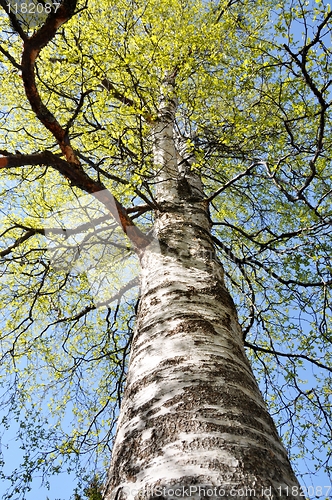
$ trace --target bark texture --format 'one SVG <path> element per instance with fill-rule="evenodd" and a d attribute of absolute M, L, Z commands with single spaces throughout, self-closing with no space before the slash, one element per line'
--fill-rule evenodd
<path fill-rule="evenodd" d="M 224 284 L 222 265 L 216 259 L 210 232 L 209 215 L 199 178 L 189 170 L 190 162 L 174 139 L 173 128 L 175 101 L 171 99 L 163 103 L 156 131 L 156 161 L 160 169 L 157 199 L 160 209 L 156 215 L 155 240 L 146 248 L 141 260 L 142 268 L 141 297 L 136 331 L 133 341 L 126 389 L 116 435 L 108 481 L 104 494 L 105 500 L 148 500 L 186 498 L 207 499 L 291 499 L 299 497 L 299 487 L 272 420 L 267 411 L 261 394 L 244 351 L 241 331 L 233 302 Z"/>

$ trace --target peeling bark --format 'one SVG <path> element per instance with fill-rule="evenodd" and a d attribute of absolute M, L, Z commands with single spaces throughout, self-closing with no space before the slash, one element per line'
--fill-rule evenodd
<path fill-rule="evenodd" d="M 268 412 L 244 351 L 242 334 L 234 304 L 225 286 L 222 266 L 216 258 L 210 228 L 208 209 L 198 176 L 181 168 L 183 156 L 173 137 L 174 99 L 162 103 L 158 126 L 155 130 L 155 159 L 157 168 L 162 167 L 158 177 L 157 201 L 162 210 L 156 214 L 155 241 L 146 248 L 142 257 L 141 296 L 136 329 L 133 341 L 126 388 L 119 420 L 107 485 L 104 494 L 104 500 L 144 500 L 180 498 L 239 499 L 289 499 L 300 498 L 300 489 L 271 417 Z"/>

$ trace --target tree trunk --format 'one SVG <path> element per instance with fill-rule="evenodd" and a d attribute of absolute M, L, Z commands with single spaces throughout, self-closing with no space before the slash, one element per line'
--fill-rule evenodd
<path fill-rule="evenodd" d="M 155 157 L 159 174 L 157 181 L 157 201 L 161 210 L 156 214 L 155 231 L 155 242 L 146 248 L 142 257 L 141 295 L 136 330 L 133 341 L 126 388 L 120 414 L 108 480 L 104 495 L 105 500 L 143 500 L 181 498 L 214 499 L 291 499 L 299 497 L 299 486 L 265 404 L 244 351 L 242 336 L 234 304 L 224 284 L 222 266 L 216 258 L 211 237 L 208 209 L 198 176 L 187 170 L 191 161 L 174 146 L 173 125 L 176 101 L 172 98 L 164 98 L 161 104 L 158 124 L 155 129 Z"/>

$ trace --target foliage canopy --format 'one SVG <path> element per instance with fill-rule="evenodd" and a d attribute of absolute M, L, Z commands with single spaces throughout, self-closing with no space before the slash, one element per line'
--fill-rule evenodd
<path fill-rule="evenodd" d="M 13 483 L 8 495 L 28 488 L 33 474 L 47 475 L 74 467 L 82 480 L 107 465 L 124 381 L 138 293 L 133 246 L 102 205 L 91 194 L 106 187 L 145 235 L 152 228 L 156 171 L 152 158 L 153 148 L 152 129 L 157 116 L 161 87 L 166 74 L 175 74 L 178 105 L 176 127 L 195 157 L 194 168 L 202 177 L 210 207 L 214 240 L 243 326 L 245 344 L 267 402 L 295 462 L 306 455 L 312 461 L 311 472 L 322 467 L 331 472 L 331 263 L 332 180 L 331 65 L 331 8 L 327 2 L 292 0 L 283 2 L 239 0 L 212 2 L 197 0 L 127 0 L 76 2 L 65 0 L 61 4 L 70 14 L 45 44 L 42 28 L 9 14 L 6 0 L 0 0 L 2 29 L 0 45 L 1 94 L 0 98 L 1 234 L 1 350 L 2 424 L 7 430 L 16 420 L 22 448 L 22 464 L 8 475 Z M 79 162 L 90 189 L 70 176 Z M 32 70 L 28 64 L 34 42 L 41 49 Z M 35 75 L 36 97 L 31 75 Z M 65 144 L 71 145 L 71 159 Z"/>

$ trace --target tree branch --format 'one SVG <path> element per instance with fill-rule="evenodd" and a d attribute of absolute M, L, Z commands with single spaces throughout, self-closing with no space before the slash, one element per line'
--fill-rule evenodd
<path fill-rule="evenodd" d="M 40 52 L 54 37 L 59 27 L 73 16 L 76 6 L 76 0 L 63 0 L 57 11 L 50 14 L 42 27 L 30 38 L 23 36 L 24 46 L 22 57 L 22 77 L 27 98 L 38 119 L 53 136 L 56 140 L 67 162 L 48 151 L 42 153 L 29 155 L 4 155 L 0 160 L 0 168 L 8 168 L 26 165 L 38 165 L 43 164 L 50 165 L 67 178 L 71 183 L 84 191 L 94 195 L 105 205 L 133 243 L 136 248 L 144 248 L 151 240 L 136 227 L 124 208 L 101 182 L 92 180 L 85 172 L 80 163 L 79 159 L 71 146 L 68 134 L 69 122 L 66 130 L 64 129 L 42 101 L 36 85 L 35 70 L 35 63 Z M 13 22 L 14 29 L 19 30 L 19 23 Z M 9 16 L 8 7 L 4 7 Z M 3 7 L 4 0 L 0 0 Z"/>
<path fill-rule="evenodd" d="M 46 165 L 52 167 L 69 180 L 72 184 L 86 192 L 95 196 L 104 204 L 136 248 L 141 249 L 146 247 L 150 242 L 150 238 L 140 231 L 129 216 L 126 210 L 101 182 L 94 180 L 88 176 L 82 168 L 76 168 L 76 165 L 71 164 L 49 151 L 27 155 L 11 155 L 7 156 L 7 152 L 1 150 L 0 153 L 6 155 L 0 158 L 0 168 L 10 168 L 29 165 Z"/>
<path fill-rule="evenodd" d="M 64 0 L 61 4 L 57 11 L 50 14 L 45 23 L 32 37 L 25 40 L 21 63 L 22 67 L 22 77 L 26 95 L 30 103 L 32 109 L 41 123 L 49 130 L 57 141 L 61 150 L 68 162 L 74 165 L 79 169 L 80 163 L 72 148 L 66 131 L 43 103 L 40 96 L 36 85 L 35 74 L 35 63 L 40 52 L 54 37 L 59 27 L 67 21 L 73 16 L 76 5 L 76 0 Z"/>
<path fill-rule="evenodd" d="M 305 288 L 316 287 L 324 287 L 332 284 L 332 280 L 325 282 L 324 281 L 318 282 L 304 282 L 292 279 L 285 279 L 280 276 L 272 270 L 259 261 L 250 257 L 240 259 L 236 257 L 232 251 L 217 238 L 214 236 L 212 236 L 212 240 L 231 258 L 231 260 L 239 266 L 245 265 L 256 266 L 264 270 L 267 274 L 271 276 L 281 283 L 287 286 L 294 284 Z"/>
<path fill-rule="evenodd" d="M 9 52 L 0 45 L 0 51 L 12 64 L 15 67 L 19 70 L 21 71 L 22 69 L 21 65 L 19 64 Z"/>
<path fill-rule="evenodd" d="M 0 251 L 0 257 L 4 257 L 8 255 L 12 252 L 12 250 L 16 248 L 22 243 L 26 241 L 32 236 L 36 234 L 42 234 L 44 233 L 39 230 L 29 229 L 24 235 L 19 238 L 11 245 L 4 250 Z"/>
<path fill-rule="evenodd" d="M 101 174 L 107 178 L 116 182 L 120 183 L 124 185 L 130 185 L 129 181 L 113 174 L 103 169 L 99 166 L 101 162 L 97 165 L 84 155 L 78 152 L 77 151 L 77 156 L 87 163 L 99 174 Z M 150 208 L 154 210 L 158 209 L 154 201 L 151 201 L 142 191 L 135 187 L 133 187 L 134 192 L 143 199 Z M 127 213 L 128 211 L 130 209 L 127 209 Z"/>
<path fill-rule="evenodd" d="M 7 14 L 10 20 L 11 24 L 15 31 L 20 37 L 23 41 L 24 41 L 28 39 L 28 37 L 22 28 L 18 20 L 12 10 L 13 9 L 9 9 L 8 1 L 4 0 L 0 0 L 0 4 Z"/>
<path fill-rule="evenodd" d="M 268 354 L 272 354 L 278 356 L 296 359 L 303 359 L 314 364 L 319 367 L 327 370 L 331 372 L 332 372 L 332 368 L 329 367 L 313 359 L 308 356 L 303 354 L 283 353 L 279 351 L 277 351 L 273 349 L 269 349 L 255 345 L 252 344 L 246 341 L 245 340 L 244 345 L 244 346 L 250 348 L 256 352 L 256 351 L 263 352 Z"/>

